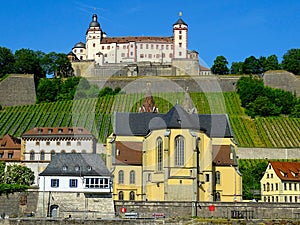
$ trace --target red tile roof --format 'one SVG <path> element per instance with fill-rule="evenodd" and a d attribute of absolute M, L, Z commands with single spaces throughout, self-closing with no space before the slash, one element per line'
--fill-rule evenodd
<path fill-rule="evenodd" d="M 165 43 L 163 42 L 173 43 L 173 38 L 171 37 L 153 37 L 141 36 L 133 37 L 129 36 L 127 37 L 106 37 L 101 40 L 101 44 L 121 43 L 138 42 L 158 42 Z"/>
<path fill-rule="evenodd" d="M 118 141 L 116 143 L 116 151 L 117 149 L 116 158 L 116 164 L 136 165 L 142 165 L 142 142 L 130 142 L 122 141 L 124 142 Z"/>
<path fill-rule="evenodd" d="M 298 162 L 269 162 L 274 170 L 277 176 L 283 181 L 300 181 L 300 173 L 299 175 L 300 169 L 300 163 Z"/>
<path fill-rule="evenodd" d="M 87 129 L 80 127 L 35 127 L 28 131 L 23 134 L 22 137 L 40 136 L 63 135 L 92 135 Z"/>

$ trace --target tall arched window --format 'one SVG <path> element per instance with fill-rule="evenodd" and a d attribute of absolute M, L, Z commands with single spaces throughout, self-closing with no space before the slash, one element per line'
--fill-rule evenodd
<path fill-rule="evenodd" d="M 221 179 L 220 175 L 221 175 L 219 171 L 218 170 L 215 174 L 215 182 L 216 184 L 220 184 L 220 179 Z"/>
<path fill-rule="evenodd" d="M 135 172 L 136 171 L 132 170 L 130 172 L 130 184 L 135 184 Z"/>
<path fill-rule="evenodd" d="M 184 141 L 185 141 L 183 136 L 180 135 L 175 138 L 175 166 L 183 166 L 184 164 L 184 149 L 185 145 Z"/>
<path fill-rule="evenodd" d="M 135 200 L 135 193 L 136 192 L 132 191 L 130 193 L 129 199 L 131 200 Z"/>
<path fill-rule="evenodd" d="M 163 142 L 161 137 L 160 137 L 156 139 L 158 140 L 156 142 L 157 162 L 157 171 L 162 171 L 163 169 Z"/>
<path fill-rule="evenodd" d="M 120 200 L 124 200 L 124 193 L 125 192 L 121 191 L 118 193 L 118 199 Z"/>
<path fill-rule="evenodd" d="M 40 160 L 43 161 L 45 160 L 45 152 L 42 150 L 40 153 Z"/>
<path fill-rule="evenodd" d="M 120 184 L 124 184 L 124 171 L 122 170 L 120 170 L 118 174 L 118 183 Z"/>
<path fill-rule="evenodd" d="M 33 150 L 30 152 L 30 160 L 35 160 L 35 154 Z"/>

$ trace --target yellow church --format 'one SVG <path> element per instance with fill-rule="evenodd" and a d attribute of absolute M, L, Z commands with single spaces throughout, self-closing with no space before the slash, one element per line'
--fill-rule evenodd
<path fill-rule="evenodd" d="M 227 115 L 223 114 L 205 115 L 196 113 L 195 108 L 185 108 L 177 104 L 165 114 L 158 113 L 151 93 L 146 93 L 143 105 L 137 113 L 118 112 L 114 114 L 113 133 L 107 138 L 107 166 L 114 174 L 113 192 L 114 200 L 135 201 L 215 201 L 230 202 L 242 200 L 242 177 L 238 169 L 237 156 L 237 148 Z"/>

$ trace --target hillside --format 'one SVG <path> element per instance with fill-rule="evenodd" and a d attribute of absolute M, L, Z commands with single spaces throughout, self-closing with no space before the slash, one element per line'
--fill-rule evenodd
<path fill-rule="evenodd" d="M 26 131 L 34 127 L 43 126 L 53 127 L 58 126 L 82 126 L 89 130 L 103 143 L 112 130 L 112 120 L 113 112 L 137 112 L 140 105 L 144 97 L 144 93 L 134 93 L 130 94 L 121 94 L 114 96 L 107 96 L 97 99 L 88 99 L 39 104 L 23 106 L 5 107 L 0 113 L 0 137 L 7 133 L 17 137 L 22 135 Z M 260 118 L 252 119 L 245 114 L 243 109 L 240 104 L 240 100 L 236 92 L 226 92 L 224 93 L 190 93 L 191 98 L 195 105 L 199 114 L 216 114 L 227 113 L 231 122 L 232 128 L 239 146 L 246 147 L 300 147 L 299 132 L 300 134 L 300 118 Z M 156 104 L 159 109 L 160 113 L 166 113 L 177 101 L 182 105 L 185 93 L 153 93 Z"/>

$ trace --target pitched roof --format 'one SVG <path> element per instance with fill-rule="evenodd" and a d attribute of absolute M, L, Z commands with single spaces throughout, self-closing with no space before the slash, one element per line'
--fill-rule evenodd
<path fill-rule="evenodd" d="M 173 37 L 162 37 L 144 36 L 129 36 L 125 37 L 105 37 L 101 40 L 101 44 L 121 43 L 138 42 L 155 42 L 155 43 L 159 42 L 163 43 L 167 42 L 169 43 L 173 43 Z"/>
<path fill-rule="evenodd" d="M 18 138 L 12 136 L 8 134 L 7 134 L 3 136 L 4 137 L 0 139 L 0 149 L 19 149 L 20 151 L 21 147 L 21 140 Z"/>
<path fill-rule="evenodd" d="M 236 158 L 233 154 L 235 153 L 232 150 L 230 145 L 213 145 L 212 148 L 213 160 L 213 164 L 217 166 L 225 166 L 232 165 L 237 166 L 237 161 L 233 159 L 237 159 Z"/>
<path fill-rule="evenodd" d="M 181 19 L 183 18 L 179 18 L 174 24 L 174 25 L 178 24 L 182 24 L 188 26 L 187 23 L 186 23 Z"/>
<path fill-rule="evenodd" d="M 145 136 L 153 130 L 166 129 L 187 129 L 200 130 L 206 133 L 210 137 L 233 137 L 233 133 L 232 133 L 227 115 L 223 114 L 218 115 L 216 114 L 202 115 L 204 114 L 188 114 L 180 105 L 176 104 L 168 113 L 164 114 L 158 114 L 143 112 L 145 113 L 115 113 L 114 120 L 114 132 L 116 135 L 133 136 Z"/>
<path fill-rule="evenodd" d="M 268 163 L 270 163 L 276 174 L 282 181 L 300 181 L 300 173 L 299 175 L 300 169 L 300 163 L 298 162 L 274 162 L 272 161 Z"/>
<path fill-rule="evenodd" d="M 62 137 L 60 136 L 66 137 L 83 136 L 88 137 L 94 137 L 87 129 L 80 127 L 36 127 L 26 132 L 22 135 L 22 138 L 39 137 Z"/>
<path fill-rule="evenodd" d="M 53 156 L 51 161 L 46 168 L 39 176 L 109 176 L 112 174 L 108 170 L 104 162 L 101 157 L 97 154 L 92 154 L 70 153 L 58 153 Z"/>
<path fill-rule="evenodd" d="M 143 143 L 139 142 L 131 142 L 121 141 L 117 141 L 116 144 L 117 151 L 116 160 L 115 164 L 137 165 L 142 165 L 142 151 Z"/>

